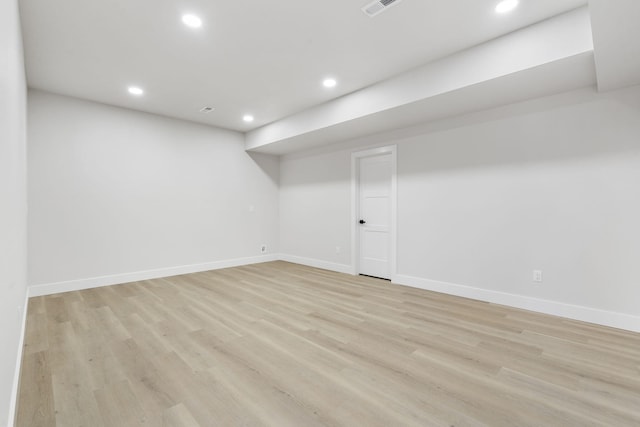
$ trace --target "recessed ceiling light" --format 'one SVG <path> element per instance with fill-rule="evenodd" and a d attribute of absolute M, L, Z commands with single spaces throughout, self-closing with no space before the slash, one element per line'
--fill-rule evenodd
<path fill-rule="evenodd" d="M 182 16 L 182 22 L 189 27 L 194 28 L 198 28 L 202 26 L 202 21 L 198 16 L 191 14 L 186 14 Z"/>
<path fill-rule="evenodd" d="M 337 85 L 337 81 L 335 79 L 331 78 L 328 78 L 323 81 L 323 86 L 327 88 L 332 88 L 336 86 Z"/>
<path fill-rule="evenodd" d="M 509 12 L 513 10 L 518 6 L 519 2 L 519 0 L 504 0 L 497 4 L 495 10 L 496 12 L 501 14 Z"/>
<path fill-rule="evenodd" d="M 249 123 L 254 121 L 254 117 L 252 115 L 248 114 L 247 114 L 243 116 L 243 121 Z"/>
<path fill-rule="evenodd" d="M 128 92 L 133 95 L 140 96 L 144 94 L 144 90 L 139 87 L 135 86 L 131 86 L 129 87 L 128 88 Z"/>

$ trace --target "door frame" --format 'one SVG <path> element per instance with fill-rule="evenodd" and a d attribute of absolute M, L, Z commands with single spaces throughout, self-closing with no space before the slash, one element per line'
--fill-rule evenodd
<path fill-rule="evenodd" d="M 385 154 L 390 154 L 391 158 L 391 193 L 390 197 L 391 201 L 390 248 L 390 277 L 393 282 L 396 275 L 396 256 L 397 234 L 397 147 L 395 144 L 351 153 L 351 243 L 352 275 L 358 275 L 360 270 L 360 244 L 359 233 L 357 224 L 360 205 L 359 200 L 360 195 L 359 188 L 359 165 L 360 159 Z"/>

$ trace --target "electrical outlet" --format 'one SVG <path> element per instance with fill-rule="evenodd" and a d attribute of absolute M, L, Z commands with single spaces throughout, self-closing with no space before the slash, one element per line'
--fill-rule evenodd
<path fill-rule="evenodd" d="M 336 246 L 335 250 L 336 252 L 336 254 L 340 254 L 341 252 L 341 248 L 340 246 Z"/>
<path fill-rule="evenodd" d="M 267 246 L 266 244 L 262 244 L 260 248 L 260 252 L 264 254 L 267 253 Z"/>
<path fill-rule="evenodd" d="M 540 270 L 534 270 L 533 273 L 533 282 L 537 283 L 541 283 L 543 282 L 543 278 L 542 271 Z"/>

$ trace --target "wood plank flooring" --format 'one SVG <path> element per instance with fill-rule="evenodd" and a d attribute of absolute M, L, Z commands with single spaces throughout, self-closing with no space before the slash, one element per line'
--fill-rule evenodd
<path fill-rule="evenodd" d="M 370 278 L 352 276 L 281 262 L 275 262 L 34 298 L 29 301 L 17 420 L 19 426 L 399 426 L 640 426 L 640 334 L 633 333 L 405 287 Z"/>

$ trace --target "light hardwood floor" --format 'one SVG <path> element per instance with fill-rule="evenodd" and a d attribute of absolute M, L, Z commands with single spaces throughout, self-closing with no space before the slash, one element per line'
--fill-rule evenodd
<path fill-rule="evenodd" d="M 269 263 L 34 298 L 29 303 L 17 420 L 17 426 L 365 426 L 640 426 L 640 335 L 628 332 L 395 285 L 380 280 L 352 276 L 280 262 Z"/>

